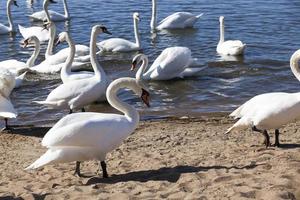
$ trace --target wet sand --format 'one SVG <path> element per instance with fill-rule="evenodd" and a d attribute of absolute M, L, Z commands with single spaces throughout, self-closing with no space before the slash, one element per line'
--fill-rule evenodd
<path fill-rule="evenodd" d="M 36 171 L 27 172 L 23 169 L 37 159 L 45 150 L 40 143 L 43 136 L 49 128 L 31 127 L 17 127 L 10 133 L 0 133 L 0 199 L 10 198 L 27 199 L 159 199 L 163 198 L 176 199 L 300 199 L 300 130 L 298 129 L 300 122 L 291 124 L 284 128 L 280 137 L 282 148 L 271 147 L 267 149 L 262 145 L 263 136 L 257 133 L 253 133 L 250 129 L 225 135 L 226 129 L 232 125 L 233 121 L 223 116 L 203 116 L 195 119 L 171 119 L 141 122 L 137 130 L 127 138 L 119 148 L 109 154 L 106 161 L 109 176 L 108 180 L 103 178 L 97 161 L 84 162 L 81 169 L 84 177 L 73 177 L 75 163 L 49 165 Z M 274 136 L 272 132 L 271 140 L 274 144 Z"/>

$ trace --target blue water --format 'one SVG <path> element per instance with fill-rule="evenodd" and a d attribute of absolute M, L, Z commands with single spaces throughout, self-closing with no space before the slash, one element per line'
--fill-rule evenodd
<path fill-rule="evenodd" d="M 151 94 L 151 108 L 145 108 L 136 97 L 126 93 L 122 93 L 121 97 L 128 102 L 137 106 L 142 113 L 143 118 L 159 118 L 167 116 L 200 115 L 205 112 L 224 112 L 231 111 L 237 106 L 254 95 L 265 92 L 280 91 L 299 92 L 300 85 L 291 72 L 289 66 L 289 59 L 293 52 L 300 47 L 300 2 L 296 0 L 257 1 L 239 0 L 225 1 L 217 0 L 213 1 L 195 0 L 158 0 L 158 19 L 162 19 L 175 11 L 188 11 L 196 14 L 205 13 L 201 19 L 196 23 L 195 28 L 182 31 L 158 33 L 154 41 L 150 32 L 151 0 L 130 0 L 126 1 L 114 0 L 88 0 L 84 1 L 68 0 L 72 18 L 69 23 L 57 23 L 58 32 L 69 29 L 75 42 L 88 45 L 91 27 L 96 24 L 103 24 L 113 33 L 113 37 L 122 37 L 134 41 L 132 18 L 132 13 L 138 11 L 141 17 L 140 29 L 143 51 L 150 59 L 150 63 L 166 48 L 172 46 L 188 46 L 192 51 L 193 57 L 198 58 L 202 66 L 208 66 L 197 77 L 161 82 L 148 82 Z M 13 121 L 14 124 L 30 124 L 45 125 L 53 123 L 66 114 L 68 110 L 51 110 L 33 103 L 32 100 L 42 100 L 46 98 L 50 91 L 60 84 L 59 75 L 43 76 L 45 75 L 28 75 L 25 85 L 14 91 L 11 96 L 12 101 L 19 113 L 18 119 Z M 216 54 L 215 50 L 219 37 L 219 15 L 225 15 L 225 38 L 230 39 L 239 39 L 247 44 L 245 56 L 234 61 L 225 61 Z M 112 55 L 106 54 L 100 58 L 101 63 L 108 75 L 114 79 L 123 76 L 134 76 L 129 70 L 131 60 L 134 54 L 118 54 Z M 14 37 L 0 36 L 0 60 L 13 59 L 17 58 L 25 61 L 32 52 L 27 49 L 22 49 L 19 45 L 21 37 L 18 32 Z M 37 0 L 31 8 L 26 1 L 18 0 L 19 8 L 13 6 L 12 11 L 15 24 L 28 26 L 32 24 L 27 16 L 31 13 L 42 9 L 42 0 Z M 101 112 L 111 112 L 111 108 L 106 104 L 90 105 L 87 110 Z M 0 23 L 7 23 L 5 8 L 6 1 L 0 0 Z M 63 12 L 62 1 L 49 7 L 53 10 Z M 98 40 L 109 38 L 105 35 L 102 35 Z M 41 54 L 39 61 L 44 58 Z"/>

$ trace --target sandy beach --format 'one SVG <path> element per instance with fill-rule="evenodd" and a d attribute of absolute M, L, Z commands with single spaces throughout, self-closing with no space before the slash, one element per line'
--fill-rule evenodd
<path fill-rule="evenodd" d="M 108 155 L 107 160 L 109 179 L 103 179 L 97 161 L 84 162 L 81 167 L 84 177 L 77 177 L 73 175 L 75 163 L 49 165 L 36 171 L 24 171 L 23 169 L 37 159 L 45 150 L 40 143 L 48 128 L 32 127 L 17 127 L 10 133 L 0 133 L 0 199 L 142 199 L 235 199 L 300 199 L 300 130 L 298 129 L 300 122 L 291 124 L 281 130 L 282 148 L 271 147 L 267 149 L 262 145 L 263 136 L 257 133 L 253 133 L 250 129 L 225 135 L 226 129 L 232 125 L 233 121 L 222 115 L 212 115 L 191 119 L 171 119 L 141 122 L 138 128 L 119 148 Z M 271 140 L 274 144 L 274 134 L 271 132 Z"/>

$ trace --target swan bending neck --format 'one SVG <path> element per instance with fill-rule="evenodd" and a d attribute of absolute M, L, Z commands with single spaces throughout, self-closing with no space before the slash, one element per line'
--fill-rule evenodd
<path fill-rule="evenodd" d="M 66 0 L 63 0 L 64 6 L 64 11 L 65 15 L 64 13 L 65 18 L 69 19 L 70 17 L 69 11 L 68 7 L 67 2 Z"/>
<path fill-rule="evenodd" d="M 145 72 L 147 67 L 148 67 L 148 60 L 147 56 L 142 56 L 141 61 L 142 59 L 142 64 L 140 68 L 139 69 L 136 74 L 136 78 L 138 81 L 147 79 L 147 76 L 144 75 Z"/>
<path fill-rule="evenodd" d="M 31 57 L 27 60 L 26 65 L 26 66 L 30 68 L 30 67 L 34 66 L 36 60 L 40 52 L 40 43 L 38 39 L 36 38 L 34 38 L 34 40 L 35 48 L 33 53 Z"/>

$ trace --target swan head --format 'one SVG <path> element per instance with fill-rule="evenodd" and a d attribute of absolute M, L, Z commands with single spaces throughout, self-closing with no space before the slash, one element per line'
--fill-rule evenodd
<path fill-rule="evenodd" d="M 98 33 L 98 34 L 101 33 L 105 33 L 111 35 L 112 35 L 112 33 L 108 31 L 106 27 L 102 25 L 95 25 L 94 27 L 93 25 L 92 31 Z"/>
<path fill-rule="evenodd" d="M 55 25 L 54 23 L 50 21 L 51 22 L 46 21 L 43 25 L 43 27 L 42 31 L 46 29 L 47 30 L 48 30 Z"/>
<path fill-rule="evenodd" d="M 140 17 L 138 12 L 134 12 L 136 13 L 133 13 L 133 18 L 139 21 L 140 21 Z"/>
<path fill-rule="evenodd" d="M 19 7 L 16 0 L 14 0 L 13 3 L 15 6 Z"/>
<path fill-rule="evenodd" d="M 132 88 L 135 93 L 139 96 L 144 104 L 148 107 L 150 107 L 150 93 L 149 93 L 147 88 L 144 84 L 142 80 L 132 79 L 135 80 L 135 83 L 133 88 Z"/>
<path fill-rule="evenodd" d="M 142 61 L 147 60 L 148 60 L 148 57 L 144 54 L 138 54 L 133 58 L 131 67 L 131 71 L 136 70 L 134 69 L 138 67 L 136 66 L 142 62 Z"/>
<path fill-rule="evenodd" d="M 31 36 L 27 38 L 23 41 L 22 46 L 24 48 L 25 48 L 30 44 L 32 43 L 37 44 L 37 42 L 40 40 L 35 36 Z"/>
<path fill-rule="evenodd" d="M 66 42 L 67 37 L 69 37 L 68 33 L 66 32 L 61 32 L 58 36 L 58 38 L 56 38 L 55 45 L 57 46 L 59 44 L 64 42 L 65 40 Z"/>
<path fill-rule="evenodd" d="M 219 20 L 221 24 L 224 20 L 224 16 L 220 16 L 219 19 Z"/>

